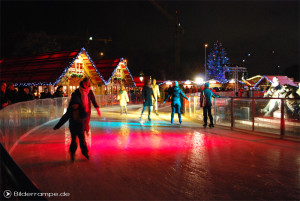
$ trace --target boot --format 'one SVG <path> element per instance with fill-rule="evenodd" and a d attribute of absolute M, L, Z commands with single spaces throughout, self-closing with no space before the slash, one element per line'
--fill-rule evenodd
<path fill-rule="evenodd" d="M 150 115 L 149 114 L 148 119 L 150 122 L 151 120 Z"/>
<path fill-rule="evenodd" d="M 83 153 L 83 154 L 89 161 L 89 157 L 88 153 Z"/>
<path fill-rule="evenodd" d="M 209 125 L 210 128 L 213 128 L 214 126 L 213 122 L 212 124 L 211 122 Z"/>
<path fill-rule="evenodd" d="M 173 118 L 171 118 L 171 124 L 173 124 Z"/>
<path fill-rule="evenodd" d="M 207 123 L 203 124 L 203 127 L 206 128 L 207 127 Z"/>
<path fill-rule="evenodd" d="M 73 163 L 75 159 L 75 153 L 70 153 L 71 161 Z"/>

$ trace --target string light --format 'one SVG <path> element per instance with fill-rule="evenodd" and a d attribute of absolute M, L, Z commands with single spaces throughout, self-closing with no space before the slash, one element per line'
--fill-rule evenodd
<path fill-rule="evenodd" d="M 123 63 L 126 69 L 127 70 L 132 81 L 134 86 L 136 86 L 136 84 L 126 64 L 126 62 L 124 62 L 124 58 L 120 58 L 117 66 L 114 70 L 108 81 L 105 80 L 98 70 L 96 66 L 93 61 L 84 47 L 83 47 L 72 60 L 63 71 L 61 75 L 57 78 L 55 82 L 40 82 L 22 83 L 15 83 L 16 86 L 33 86 L 31 85 L 42 86 L 57 85 L 60 81 L 65 75 L 72 66 L 73 64 L 81 54 L 85 53 L 91 63 L 97 74 L 101 79 L 106 86 L 109 84 L 112 78 L 121 62 Z"/>

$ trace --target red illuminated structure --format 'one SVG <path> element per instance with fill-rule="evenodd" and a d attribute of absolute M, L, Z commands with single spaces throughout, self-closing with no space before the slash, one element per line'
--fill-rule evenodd
<path fill-rule="evenodd" d="M 18 86 L 38 86 L 39 93 L 43 90 L 43 86 L 47 86 L 53 92 L 55 90 L 55 86 L 62 85 L 66 94 L 70 95 L 79 85 L 80 80 L 84 77 L 88 77 L 91 83 L 91 87 L 95 94 L 104 94 L 108 85 L 112 85 L 112 80 L 116 79 L 118 80 L 122 80 L 126 86 L 136 86 L 126 64 L 122 58 L 106 60 L 98 60 L 94 62 L 90 57 L 86 50 L 83 48 L 80 50 L 46 53 L 34 56 L 5 59 L 0 60 L 0 72 L 2 81 L 13 82 Z M 122 82 L 117 82 L 113 85 L 120 85 Z"/>

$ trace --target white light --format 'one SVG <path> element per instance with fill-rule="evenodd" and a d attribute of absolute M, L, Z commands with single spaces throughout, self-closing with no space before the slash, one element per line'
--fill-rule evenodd
<path fill-rule="evenodd" d="M 166 83 L 167 85 L 171 85 L 173 83 L 171 81 L 167 81 Z"/>
<path fill-rule="evenodd" d="M 209 83 L 214 84 L 217 82 L 214 80 L 210 80 Z"/>
<path fill-rule="evenodd" d="M 141 82 L 142 82 L 144 78 L 142 76 L 139 78 Z"/>
<path fill-rule="evenodd" d="M 229 83 L 235 83 L 235 80 L 233 78 L 232 81 L 231 79 Z"/>
<path fill-rule="evenodd" d="M 192 82 L 188 80 L 184 83 L 187 85 L 190 85 L 191 83 Z"/>
<path fill-rule="evenodd" d="M 89 37 L 89 40 L 93 40 L 93 37 Z"/>
<path fill-rule="evenodd" d="M 203 78 L 199 77 L 197 77 L 195 81 L 197 85 L 202 84 L 204 82 Z"/>
<path fill-rule="evenodd" d="M 248 56 L 250 57 L 251 55 L 249 52 Z"/>
<path fill-rule="evenodd" d="M 245 62 L 245 60 L 242 61 Z"/>

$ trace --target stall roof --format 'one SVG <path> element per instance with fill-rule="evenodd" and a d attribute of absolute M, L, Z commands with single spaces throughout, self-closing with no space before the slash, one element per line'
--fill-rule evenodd
<path fill-rule="evenodd" d="M 283 84 L 287 84 L 292 86 L 296 86 L 296 83 L 291 79 L 286 76 L 267 75 L 256 75 L 256 76 L 249 78 L 243 81 L 247 84 L 251 86 L 256 87 L 264 80 L 266 80 L 272 84 L 273 83 L 272 81 L 274 77 L 277 77 L 279 82 L 283 85 Z"/>
<path fill-rule="evenodd" d="M 119 66 L 124 69 L 124 72 L 127 80 L 131 80 L 129 81 L 133 83 L 134 87 L 135 86 L 135 82 L 123 58 L 118 58 L 114 59 L 110 59 L 98 60 L 94 60 L 94 63 L 96 68 L 101 75 L 105 84 L 108 85 L 116 71 L 118 66 Z"/>
<path fill-rule="evenodd" d="M 40 54 L 41 55 L 23 57 L 13 58 L 4 59 L 0 60 L 0 68 L 1 80 L 13 82 L 20 85 L 56 85 L 72 65 L 78 55 L 83 54 L 87 56 L 90 61 L 91 65 L 93 65 L 91 60 L 89 56 L 84 48 L 80 50 L 55 52 Z M 94 71 L 101 77 L 98 71 L 94 67 Z"/>

